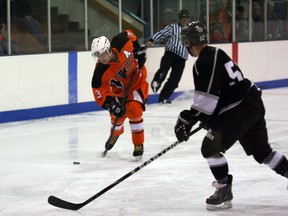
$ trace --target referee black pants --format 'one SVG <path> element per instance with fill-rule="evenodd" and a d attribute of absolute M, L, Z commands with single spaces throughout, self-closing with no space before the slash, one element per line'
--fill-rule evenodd
<path fill-rule="evenodd" d="M 170 68 L 172 69 L 170 73 L 170 75 L 162 89 L 160 93 L 159 100 L 159 102 L 169 98 L 173 93 L 176 88 L 177 88 L 182 76 L 185 65 L 186 60 L 174 53 L 169 51 L 165 51 L 165 52 L 162 58 L 161 57 L 160 67 L 156 73 L 154 77 L 152 82 L 155 81 L 159 82 L 161 86 L 167 75 Z"/>

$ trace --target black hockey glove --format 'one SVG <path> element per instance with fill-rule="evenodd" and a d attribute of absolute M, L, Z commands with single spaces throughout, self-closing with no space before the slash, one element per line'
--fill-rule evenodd
<path fill-rule="evenodd" d="M 105 101 L 102 107 L 110 112 L 110 114 L 114 115 L 117 119 L 117 117 L 119 118 L 124 116 L 126 112 L 125 107 L 123 111 L 121 108 L 121 105 L 116 101 L 115 97 L 109 96 L 107 96 Z"/>
<path fill-rule="evenodd" d="M 146 60 L 146 48 L 147 47 L 143 46 L 139 48 L 134 48 L 133 52 L 134 54 L 134 59 L 135 57 L 138 61 L 138 68 L 140 68 L 145 64 Z"/>
<path fill-rule="evenodd" d="M 110 103 L 108 110 L 110 113 L 111 114 L 115 116 L 117 118 L 123 117 L 124 116 L 126 112 L 125 108 L 123 109 L 122 109 L 120 104 L 114 99 L 115 100 L 111 100 Z"/>
<path fill-rule="evenodd" d="M 178 117 L 178 119 L 175 126 L 174 131 L 179 142 L 187 141 L 188 140 L 190 136 L 189 134 L 192 128 L 198 121 L 193 115 L 192 115 L 190 110 L 183 110 Z"/>

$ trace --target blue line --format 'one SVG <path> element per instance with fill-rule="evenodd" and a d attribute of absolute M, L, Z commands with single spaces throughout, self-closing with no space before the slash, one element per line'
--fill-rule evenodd
<path fill-rule="evenodd" d="M 267 81 L 260 82 L 256 82 L 256 84 L 259 88 L 264 89 L 270 89 L 274 88 L 287 87 L 288 85 L 288 79 L 281 79 L 277 80 Z"/>
<path fill-rule="evenodd" d="M 77 80 L 78 82 L 77 75 L 77 60 L 78 62 L 77 56 L 77 52 L 69 52 L 68 55 L 68 85 L 69 91 L 68 89 L 69 97 L 69 104 L 76 103 L 78 102 L 77 89 Z"/>
<path fill-rule="evenodd" d="M 0 112 L 0 123 L 5 123 L 10 122 L 21 121 L 37 119 L 44 118 L 59 116 L 75 114 L 81 113 L 88 112 L 103 110 L 103 108 L 98 106 L 95 101 L 91 102 L 88 102 L 69 104 L 53 106 L 36 108 L 26 109 L 8 111 Z"/>

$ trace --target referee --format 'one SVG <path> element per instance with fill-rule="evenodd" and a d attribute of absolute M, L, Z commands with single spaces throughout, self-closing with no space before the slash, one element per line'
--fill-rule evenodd
<path fill-rule="evenodd" d="M 177 87 L 182 76 L 185 65 L 185 63 L 188 58 L 188 52 L 186 48 L 182 44 L 180 40 L 181 33 L 181 29 L 189 23 L 191 17 L 190 13 L 186 10 L 181 10 L 178 15 L 179 21 L 178 23 L 173 23 L 168 25 L 163 29 L 153 35 L 146 43 L 147 48 L 151 47 L 154 44 L 152 43 L 159 44 L 164 41 L 166 41 L 165 52 L 162 58 L 160 63 L 160 67 L 156 73 L 151 83 L 151 87 L 154 93 L 158 91 L 162 83 L 165 79 L 170 68 L 172 68 L 170 75 L 162 89 L 160 93 L 158 102 L 165 104 L 171 104 L 169 98 Z"/>

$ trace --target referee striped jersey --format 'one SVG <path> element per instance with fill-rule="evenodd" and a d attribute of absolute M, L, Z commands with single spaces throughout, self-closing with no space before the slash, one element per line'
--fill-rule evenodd
<path fill-rule="evenodd" d="M 168 25 L 163 29 L 154 34 L 150 39 L 153 43 L 159 43 L 164 40 L 164 41 L 168 41 L 166 43 L 165 51 L 169 51 L 174 53 L 186 60 L 188 59 L 188 53 L 187 48 L 183 45 L 182 44 L 180 39 L 181 37 L 181 32 L 182 28 L 180 24 L 178 23 L 173 23 Z"/>

